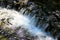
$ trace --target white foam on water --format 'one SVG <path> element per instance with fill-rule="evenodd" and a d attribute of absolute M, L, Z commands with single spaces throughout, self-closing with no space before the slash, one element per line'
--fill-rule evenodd
<path fill-rule="evenodd" d="M 5 28 L 5 27 L 11 28 L 11 29 L 16 29 L 17 27 L 21 27 L 28 30 L 29 33 L 30 32 L 33 36 L 38 36 L 38 39 L 37 40 L 55 40 L 55 39 L 53 39 L 53 38 L 46 35 L 46 33 L 43 31 L 41 29 L 37 28 L 34 24 L 34 22 L 33 22 L 36 19 L 32 20 L 32 19 L 30 19 L 31 18 L 20 13 L 23 13 L 23 10 L 21 12 L 17 12 L 17 11 L 11 9 L 2 8 L 0 7 L 0 22 L 1 22 L 1 19 L 5 19 L 6 24 L 3 26 Z M 9 21 L 9 23 L 7 22 L 7 19 L 10 19 L 8 20 Z M 43 36 L 46 36 L 46 37 L 43 37 Z M 9 23 L 11 23 L 9 24 Z M 32 20 L 32 21 L 31 21 Z M 7 24 L 8 24 L 8 25 Z"/>

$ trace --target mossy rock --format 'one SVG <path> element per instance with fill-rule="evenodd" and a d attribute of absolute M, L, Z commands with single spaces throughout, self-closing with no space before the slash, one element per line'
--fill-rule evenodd
<path fill-rule="evenodd" d="M 7 38 L 2 35 L 0 35 L 0 40 L 7 40 Z"/>

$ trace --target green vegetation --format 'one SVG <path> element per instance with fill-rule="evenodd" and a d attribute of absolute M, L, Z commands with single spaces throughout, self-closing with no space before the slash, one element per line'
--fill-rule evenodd
<path fill-rule="evenodd" d="M 0 35 L 0 40 L 7 40 L 7 38 L 2 35 Z"/>

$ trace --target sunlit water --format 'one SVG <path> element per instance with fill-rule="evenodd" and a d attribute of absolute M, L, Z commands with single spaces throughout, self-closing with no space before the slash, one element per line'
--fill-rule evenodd
<path fill-rule="evenodd" d="M 35 14 L 32 18 L 30 15 L 26 15 L 27 11 L 23 16 L 23 12 L 27 9 L 23 9 L 18 12 L 14 10 L 3 8 L 0 7 L 0 22 L 1 20 L 1 19 L 5 19 L 5 23 L 6 21 L 5 25 L 2 26 L 4 30 L 6 26 L 7 27 L 14 30 L 18 27 L 21 27 L 27 30 L 30 34 L 34 36 L 38 36 L 38 39 L 36 40 L 57 40 L 47 35 L 49 33 L 44 32 L 42 29 L 38 28 L 34 25 L 36 24 Z M 7 19 L 9 19 L 8 21 L 7 23 Z M 17 35 L 19 35 L 18 32 Z M 8 22 L 9 22 L 9 23 L 8 24 Z"/>

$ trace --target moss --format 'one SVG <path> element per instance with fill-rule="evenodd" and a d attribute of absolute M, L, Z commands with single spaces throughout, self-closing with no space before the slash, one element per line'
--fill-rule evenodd
<path fill-rule="evenodd" d="M 0 35 L 0 40 L 7 40 L 7 38 L 2 35 Z"/>

